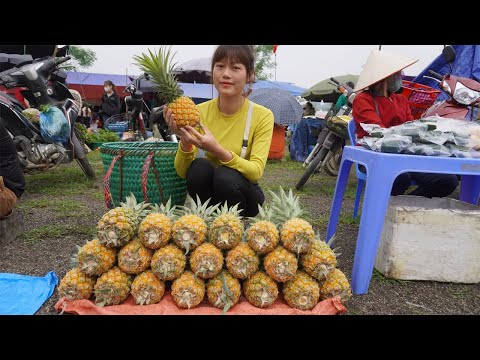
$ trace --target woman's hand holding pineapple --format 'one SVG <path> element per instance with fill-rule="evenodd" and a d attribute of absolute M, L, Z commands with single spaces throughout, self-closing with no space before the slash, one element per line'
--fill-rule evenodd
<path fill-rule="evenodd" d="M 210 131 L 200 123 L 199 125 L 204 134 L 202 134 L 190 125 L 186 125 L 179 128 L 176 123 L 175 116 L 167 106 L 165 106 L 163 112 L 164 117 L 170 131 L 180 137 L 180 146 L 184 152 L 188 152 L 192 150 L 192 146 L 194 145 L 198 148 L 208 152 L 215 156 L 220 160 L 224 162 L 227 162 L 233 158 L 231 152 L 222 147 L 216 140 Z"/>

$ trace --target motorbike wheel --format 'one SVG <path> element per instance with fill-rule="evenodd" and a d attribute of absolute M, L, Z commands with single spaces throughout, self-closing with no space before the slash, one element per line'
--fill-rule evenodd
<path fill-rule="evenodd" d="M 88 160 L 85 153 L 84 152 L 84 157 L 85 158 L 81 159 L 77 157 L 76 160 L 82 170 L 87 178 L 91 179 L 95 179 L 96 177 L 95 173 Z M 85 143 L 78 130 L 75 127 L 74 131 L 77 138 L 82 147 L 84 147 Z"/>
<path fill-rule="evenodd" d="M 343 149 L 338 149 L 333 155 L 331 159 L 327 162 L 324 168 L 325 172 L 329 175 L 334 177 L 338 176 L 338 172 L 339 172 Z"/>
<path fill-rule="evenodd" d="M 76 160 L 82 170 L 87 178 L 94 180 L 96 177 L 95 173 L 88 160 L 85 156 L 83 159 L 76 158 Z"/>
<path fill-rule="evenodd" d="M 322 147 L 319 152 L 315 157 L 310 163 L 306 170 L 298 182 L 295 187 L 297 190 L 301 190 L 307 181 L 315 171 L 325 157 L 328 151 L 328 149 Z"/>

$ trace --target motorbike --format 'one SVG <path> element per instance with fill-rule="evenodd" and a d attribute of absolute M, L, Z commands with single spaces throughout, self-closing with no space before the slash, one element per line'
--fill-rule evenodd
<path fill-rule="evenodd" d="M 5 92 L 0 92 L 0 121 L 3 121 L 16 146 L 20 163 L 25 172 L 42 171 L 55 168 L 64 163 L 69 163 L 76 160 L 87 178 L 95 178 L 95 174 L 87 158 L 75 126 L 75 122 L 79 112 L 79 108 L 64 81 L 64 76 L 57 66 L 71 59 L 70 55 L 63 57 L 47 57 L 35 59 L 24 59 L 16 62 L 8 69 L 0 72 L 0 85 L 6 89 L 25 88 L 22 92 L 32 108 L 38 108 L 42 105 L 55 106 L 61 110 L 70 124 L 69 138 L 64 142 L 52 142 L 43 138 L 39 124 L 33 123 L 21 112 L 26 109 L 25 105 L 13 96 Z M 9 56 L 7 53 L 1 56 Z"/>
<path fill-rule="evenodd" d="M 452 68 L 452 64 L 455 60 L 456 56 L 454 49 L 450 46 L 445 46 L 442 52 L 442 55 L 450 66 L 450 72 L 442 76 L 434 71 L 429 70 L 430 77 L 438 82 L 440 87 L 450 98 L 436 103 L 423 113 L 422 117 L 437 116 L 446 118 L 450 118 L 462 120 L 475 120 L 475 113 L 478 113 L 478 106 L 480 103 L 480 83 L 473 79 L 455 76 L 451 74 Z"/>
<path fill-rule="evenodd" d="M 147 140 L 146 123 L 146 115 L 143 111 L 143 104 L 150 113 L 148 117 L 149 123 L 152 128 L 156 125 L 163 140 L 166 141 L 178 142 L 174 134 L 171 134 L 163 117 L 163 107 L 165 106 L 155 107 L 150 110 L 143 100 L 143 92 L 139 90 L 141 87 L 141 80 L 144 79 L 149 80 L 148 74 L 144 74 L 136 78 L 123 92 L 130 94 L 125 97 L 126 108 L 129 109 L 125 115 L 119 116 L 117 115 L 107 119 L 107 128 L 116 122 L 126 120 L 127 124 L 127 128 L 131 130 L 135 133 L 135 137 L 139 140 Z"/>
<path fill-rule="evenodd" d="M 316 144 L 304 163 L 306 170 L 295 186 L 297 190 L 302 189 L 305 184 L 312 175 L 323 169 L 328 174 L 332 176 L 337 176 L 343 149 L 348 138 L 347 124 L 350 119 L 349 115 L 352 109 L 351 105 L 354 97 L 353 89 L 344 84 L 340 84 L 335 78 L 329 78 L 338 88 L 342 87 L 347 90 L 347 104 L 340 108 L 333 104 L 325 117 L 325 125 L 318 135 Z"/>

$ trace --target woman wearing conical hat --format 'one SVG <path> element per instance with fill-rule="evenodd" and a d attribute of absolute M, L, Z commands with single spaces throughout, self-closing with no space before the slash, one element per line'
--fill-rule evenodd
<path fill-rule="evenodd" d="M 418 59 L 413 59 L 374 49 L 370 54 L 364 66 L 354 90 L 357 94 L 354 100 L 352 113 L 356 124 L 356 134 L 357 140 L 369 134 L 360 127 L 360 123 L 369 124 L 375 124 L 381 127 L 386 128 L 402 124 L 413 119 L 406 96 L 396 93 L 402 86 L 402 70 L 418 61 Z M 408 194 L 410 195 L 423 196 L 428 198 L 449 196 L 458 187 L 458 177 L 454 174 L 412 173 L 403 173 L 398 176 L 393 185 L 391 195 L 403 195 L 414 179 L 418 187 Z M 365 169 L 362 165 L 360 170 L 364 173 Z"/>

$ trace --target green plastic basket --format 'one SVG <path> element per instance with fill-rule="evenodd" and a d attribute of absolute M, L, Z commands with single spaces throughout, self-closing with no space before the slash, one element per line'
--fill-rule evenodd
<path fill-rule="evenodd" d="M 174 167 L 174 161 L 178 146 L 176 142 L 113 142 L 101 144 L 100 150 L 106 175 L 104 181 L 105 202 L 109 208 L 119 206 L 121 201 L 125 201 L 126 196 L 132 192 L 138 201 L 147 201 L 153 204 L 165 203 L 171 197 L 172 205 L 183 205 L 187 196 L 186 181 L 178 176 Z"/>

